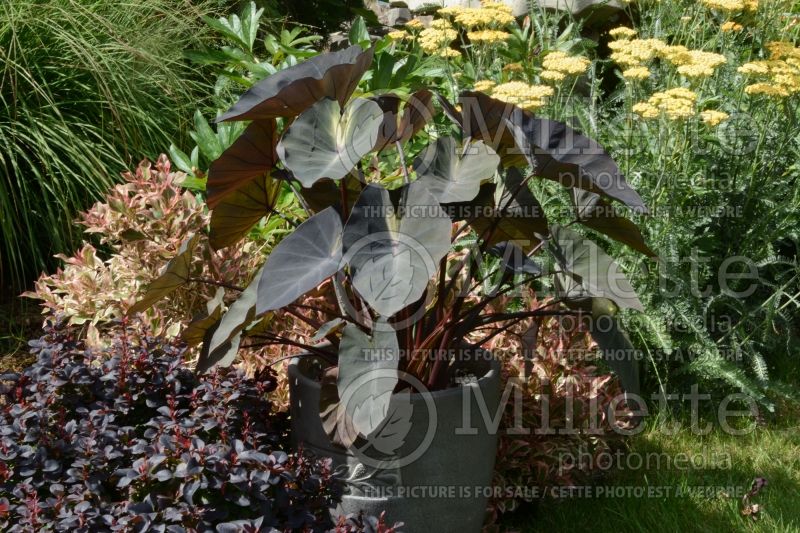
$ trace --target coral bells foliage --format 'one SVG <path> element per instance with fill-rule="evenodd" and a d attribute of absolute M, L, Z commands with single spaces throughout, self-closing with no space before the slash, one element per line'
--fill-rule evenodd
<path fill-rule="evenodd" d="M 79 531 L 244 531 L 257 520 L 261 530 L 324 530 L 334 526 L 326 509 L 340 496 L 340 486 L 333 477 L 328 463 L 278 451 L 285 420 L 272 412 L 266 394 L 275 387 L 275 379 L 268 371 L 250 380 L 238 371 L 222 370 L 200 377 L 184 367 L 182 347 L 142 334 L 135 342 L 127 338 L 125 327 L 110 349 L 94 351 L 68 334 L 69 328 L 51 327 L 41 339 L 31 343 L 39 361 L 19 375 L 3 375 L 0 393 L 0 531 L 74 530 Z"/>

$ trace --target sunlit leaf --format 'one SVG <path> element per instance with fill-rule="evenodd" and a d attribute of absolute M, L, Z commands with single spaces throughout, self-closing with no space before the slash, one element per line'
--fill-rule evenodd
<path fill-rule="evenodd" d="M 361 158 L 373 149 L 377 141 L 379 129 L 383 120 L 383 112 L 375 102 L 367 99 L 357 99 L 351 102 L 342 110 L 336 100 L 324 99 L 315 104 L 296 119 L 284 134 L 278 145 L 277 152 L 282 162 L 305 187 L 309 187 L 322 178 L 339 179 L 344 177 L 354 168 Z"/>
<path fill-rule="evenodd" d="M 482 182 L 490 179 L 494 174 L 500 161 L 499 157 L 481 141 L 472 142 L 461 148 L 452 137 L 440 137 L 426 147 L 414 162 L 414 168 L 420 182 L 424 183 L 440 203 L 466 202 L 475 198 Z"/>
<path fill-rule="evenodd" d="M 206 186 L 207 190 L 207 202 L 210 208 L 214 208 L 228 195 L 250 183 L 255 179 L 269 173 L 277 159 L 275 151 L 277 139 L 275 119 L 254 121 L 221 156 L 212 162 Z"/>
<path fill-rule="evenodd" d="M 219 117 L 217 121 L 240 120 L 253 120 L 278 117 L 292 117 L 297 116 L 316 102 L 324 98 L 335 99 L 342 106 L 352 94 L 362 76 L 370 66 L 373 56 L 372 49 L 365 51 L 357 44 L 341 51 L 320 54 L 303 62 L 269 76 L 252 87 L 226 113 Z"/>
<path fill-rule="evenodd" d="M 281 186 L 281 182 L 270 175 L 265 175 L 254 179 L 249 183 L 224 198 L 211 213 L 209 241 L 212 248 L 218 250 L 234 244 L 244 237 L 255 224 L 263 217 L 271 212 L 278 198 Z"/>

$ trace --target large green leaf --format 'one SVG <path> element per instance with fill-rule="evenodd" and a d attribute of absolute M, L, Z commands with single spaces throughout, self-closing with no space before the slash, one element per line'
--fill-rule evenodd
<path fill-rule="evenodd" d="M 276 161 L 277 157 L 275 152 L 277 139 L 276 128 L 276 123 L 274 119 L 254 121 L 245 130 L 223 154 L 211 163 L 206 187 L 207 193 L 207 204 L 212 210 L 227 196 L 256 179 L 269 173 Z"/>
<path fill-rule="evenodd" d="M 628 280 L 617 263 L 593 242 L 565 227 L 554 225 L 551 228 L 552 237 L 551 250 L 563 272 L 559 277 L 560 290 L 566 298 L 579 301 L 589 298 L 608 298 L 621 308 L 628 308 L 643 311 L 642 305 Z"/>
<path fill-rule="evenodd" d="M 246 235 L 253 226 L 263 217 L 271 212 L 275 205 L 280 191 L 281 182 L 268 174 L 254 179 L 249 183 L 224 198 L 211 213 L 209 241 L 213 249 L 218 250 L 234 244 Z"/>
<path fill-rule="evenodd" d="M 149 285 L 142 298 L 128 309 L 128 314 L 132 314 L 145 311 L 158 301 L 189 281 L 192 267 L 193 253 L 199 239 L 198 235 L 192 235 L 182 243 L 176 256 L 168 262 L 158 277 Z"/>
<path fill-rule="evenodd" d="M 500 160 L 496 153 L 481 141 L 472 142 L 461 148 L 453 137 L 440 137 L 426 147 L 414 162 L 414 168 L 420 182 L 424 183 L 440 203 L 465 202 L 473 200 L 478 194 L 481 182 L 488 180 L 494 175 Z"/>
<path fill-rule="evenodd" d="M 340 215 L 332 206 L 311 217 L 296 228 L 275 247 L 269 256 L 261 274 L 258 290 L 257 311 L 259 315 L 265 312 L 282 308 L 317 286 L 340 269 L 342 260 L 342 225 Z"/>
<path fill-rule="evenodd" d="M 616 208 L 597 194 L 577 188 L 572 188 L 572 199 L 577 218 L 581 224 L 606 235 L 652 258 L 656 255 L 646 244 L 640 230 L 634 222 L 618 214 Z"/>
<path fill-rule="evenodd" d="M 646 213 L 647 209 L 639 194 L 627 183 L 614 159 L 594 140 L 579 133 L 562 122 L 535 117 L 530 113 L 508 103 L 493 99 L 480 92 L 464 92 L 459 98 L 462 108 L 462 123 L 466 135 L 473 138 L 482 139 L 498 153 L 505 165 L 514 166 L 530 165 L 536 175 L 556 181 L 567 187 L 577 187 L 615 199 L 640 213 Z"/>
<path fill-rule="evenodd" d="M 416 181 L 398 190 L 400 197 L 397 207 L 391 202 L 389 191 L 373 183 L 365 188 L 355 205 L 344 230 L 344 241 L 345 259 L 353 275 L 353 284 L 370 306 L 382 316 L 390 316 L 419 299 L 423 294 L 431 277 L 435 274 L 440 260 L 450 250 L 451 221 L 424 184 Z"/>
<path fill-rule="evenodd" d="M 339 348 L 337 390 L 340 400 L 355 429 L 366 437 L 380 426 L 387 416 L 392 395 L 398 381 L 397 372 L 400 356 L 396 332 L 391 328 L 376 330 L 371 337 L 362 331 L 355 324 L 348 324 L 344 328 Z"/>
<path fill-rule="evenodd" d="M 256 302 L 260 277 L 264 267 L 263 266 L 247 287 L 231 305 L 218 323 L 207 331 L 197 365 L 197 372 L 203 372 L 216 366 L 228 366 L 233 363 L 237 354 L 240 340 L 243 330 L 251 324 L 256 316 Z"/>
<path fill-rule="evenodd" d="M 278 155 L 286 167 L 304 187 L 309 187 L 322 178 L 339 179 L 345 177 L 353 169 L 363 156 L 370 152 L 375 146 L 383 119 L 383 113 L 376 102 L 366 99 L 355 99 L 342 110 L 336 100 L 324 99 L 315 104 L 301 115 L 286 131 L 278 145 Z"/>
<path fill-rule="evenodd" d="M 252 87 L 228 111 L 218 118 L 218 121 L 238 120 L 253 120 L 277 117 L 292 117 L 297 116 L 316 102 L 324 98 L 336 99 L 342 106 L 352 94 L 362 76 L 370 66 L 373 56 L 373 49 L 365 51 L 357 44 L 341 51 L 320 54 L 294 66 L 269 76 Z"/>

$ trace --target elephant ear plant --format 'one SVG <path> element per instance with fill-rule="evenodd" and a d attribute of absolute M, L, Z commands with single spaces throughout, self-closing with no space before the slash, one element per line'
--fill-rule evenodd
<path fill-rule="evenodd" d="M 308 214 L 274 248 L 259 272 L 225 312 L 221 298 L 209 303 L 208 313 L 191 324 L 192 338 L 202 340 L 197 371 L 232 364 L 242 341 L 293 347 L 324 362 L 322 411 L 330 434 L 367 436 L 382 423 L 397 379 L 376 380 L 360 401 L 341 406 L 336 395 L 357 379 L 373 371 L 411 374 L 433 391 L 453 386 L 450 367 L 468 347 L 477 347 L 524 319 L 548 315 L 585 316 L 598 346 L 628 391 L 636 391 L 638 377 L 631 345 L 613 317 L 619 308 L 642 309 L 638 298 L 611 256 L 572 228 L 580 224 L 652 256 L 635 224 L 612 208 L 618 202 L 637 212 L 647 212 L 639 195 L 626 182 L 612 158 L 593 141 L 561 123 L 541 118 L 480 93 L 462 93 L 458 106 L 424 88 L 409 95 L 358 93 L 359 81 L 371 65 L 373 51 L 354 46 L 339 52 L 323 54 L 269 77 L 251 88 L 220 120 L 251 121 L 240 138 L 211 165 L 207 184 L 211 243 L 218 248 L 235 246 L 263 216 L 289 216 L 275 211 L 276 199 L 281 190 L 293 192 Z M 549 223 L 529 184 L 536 179 L 552 179 L 571 190 L 575 216 L 568 224 Z M 137 312 L 192 278 L 192 239 L 150 287 Z M 490 303 L 524 285 L 557 289 L 539 308 L 493 312 Z M 309 343 L 263 326 L 271 315 L 285 311 L 318 327 L 320 343 Z M 339 307 L 325 322 L 310 318 L 302 297 L 328 280 Z M 500 277 L 492 290 L 484 290 L 486 276 Z"/>

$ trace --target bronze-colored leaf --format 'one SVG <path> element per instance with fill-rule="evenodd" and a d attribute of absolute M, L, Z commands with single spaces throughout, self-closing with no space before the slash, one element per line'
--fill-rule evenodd
<path fill-rule="evenodd" d="M 276 149 L 277 141 L 276 122 L 273 118 L 254 122 L 248 126 L 235 142 L 216 159 L 211 165 L 206 186 L 208 207 L 213 209 L 226 197 L 240 188 L 250 183 L 256 178 L 268 174 L 277 160 Z"/>
<path fill-rule="evenodd" d="M 229 246 L 241 240 L 260 219 L 269 214 L 274 207 L 281 189 L 281 182 L 270 175 L 266 175 L 256 178 L 223 199 L 211 213 L 209 242 L 213 249 L 218 250 Z"/>
<path fill-rule="evenodd" d="M 303 62 L 269 76 L 252 87 L 225 113 L 217 119 L 217 122 L 235 120 L 255 120 L 278 117 L 292 117 L 297 116 L 316 102 L 327 97 L 338 101 L 342 107 L 354 91 L 363 75 L 372 63 L 373 49 L 365 51 L 357 44 L 341 51 L 320 54 Z"/>

